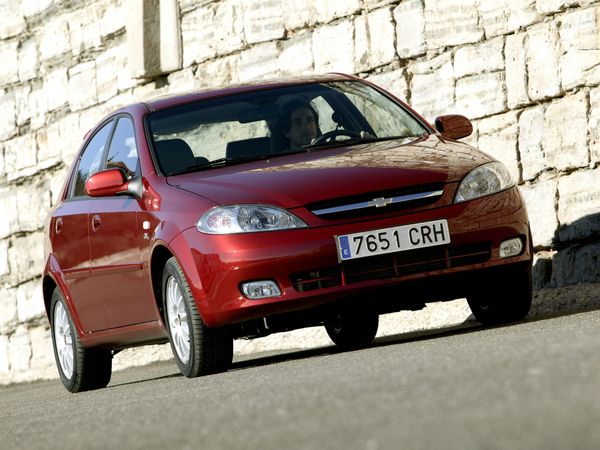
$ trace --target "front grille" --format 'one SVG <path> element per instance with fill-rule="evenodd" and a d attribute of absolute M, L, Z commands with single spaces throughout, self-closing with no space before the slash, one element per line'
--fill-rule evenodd
<path fill-rule="evenodd" d="M 420 186 L 414 186 L 402 189 L 374 192 L 348 197 L 337 198 L 313 203 L 306 206 L 311 212 L 321 218 L 330 220 L 350 218 L 391 212 L 408 208 L 412 208 L 428 204 L 434 202 L 440 198 L 443 192 L 444 186 L 442 183 L 436 183 Z M 385 199 L 387 204 L 383 207 L 383 204 L 376 205 L 375 199 L 382 201 Z"/>
<path fill-rule="evenodd" d="M 487 242 L 453 246 L 435 247 L 401 252 L 357 259 L 344 262 L 340 265 L 292 274 L 290 278 L 295 289 L 302 292 L 372 280 L 393 278 L 479 263 L 489 261 L 491 254 L 491 243 Z"/>

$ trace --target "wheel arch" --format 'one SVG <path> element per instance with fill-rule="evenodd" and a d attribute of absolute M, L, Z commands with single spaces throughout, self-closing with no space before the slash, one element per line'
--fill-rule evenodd
<path fill-rule="evenodd" d="M 159 312 L 164 323 L 165 318 L 162 301 L 162 280 L 164 268 L 169 259 L 175 255 L 164 245 L 158 245 L 153 249 L 150 264 L 151 277 L 154 299 Z"/>
<path fill-rule="evenodd" d="M 54 279 L 49 275 L 45 275 L 42 282 L 42 287 L 44 304 L 47 317 L 50 322 L 51 319 L 51 312 L 50 310 L 53 292 L 58 286 Z"/>

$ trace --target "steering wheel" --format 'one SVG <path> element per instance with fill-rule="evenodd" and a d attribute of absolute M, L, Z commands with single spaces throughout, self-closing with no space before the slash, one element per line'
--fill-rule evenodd
<path fill-rule="evenodd" d="M 329 142 L 334 141 L 337 136 L 346 136 L 350 138 L 361 138 L 361 133 L 356 131 L 350 130 L 341 129 L 337 129 L 325 133 L 318 137 L 313 140 L 312 145 L 317 145 L 325 142 Z"/>

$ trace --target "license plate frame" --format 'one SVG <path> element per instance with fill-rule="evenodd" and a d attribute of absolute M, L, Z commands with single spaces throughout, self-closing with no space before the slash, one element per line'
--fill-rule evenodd
<path fill-rule="evenodd" d="M 338 260 L 340 262 L 367 257 L 437 246 L 450 244 L 451 238 L 447 219 L 438 219 L 429 221 L 372 230 L 367 231 L 335 236 L 335 240 L 337 248 Z"/>

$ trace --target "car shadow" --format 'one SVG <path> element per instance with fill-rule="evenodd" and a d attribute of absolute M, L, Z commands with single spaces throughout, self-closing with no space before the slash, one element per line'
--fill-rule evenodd
<path fill-rule="evenodd" d="M 376 338 L 371 344 L 353 349 L 343 349 L 333 344 L 306 349 L 293 349 L 277 350 L 239 355 L 235 355 L 230 372 L 282 363 L 350 352 L 367 350 L 375 348 L 444 338 L 494 329 L 518 326 L 526 323 L 542 321 L 564 316 L 579 314 L 596 310 L 600 310 L 600 284 L 587 285 L 588 295 L 581 301 L 581 285 L 575 286 L 534 291 L 533 303 L 530 315 L 522 321 L 501 325 L 485 326 L 476 321 L 471 315 L 464 322 L 453 325 L 387 335 Z M 161 374 L 137 380 L 110 383 L 108 389 L 148 382 L 183 377 L 179 372 L 173 360 L 154 362 L 147 368 Z M 115 378 L 119 372 L 125 372 L 133 368 L 117 372 Z"/>

